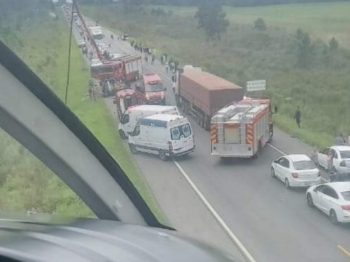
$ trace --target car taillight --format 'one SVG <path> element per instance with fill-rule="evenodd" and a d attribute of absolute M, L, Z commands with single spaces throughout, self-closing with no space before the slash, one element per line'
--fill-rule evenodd
<path fill-rule="evenodd" d="M 340 162 L 340 166 L 342 167 L 346 167 L 346 164 L 344 160 Z"/>
<path fill-rule="evenodd" d="M 170 151 L 174 148 L 173 147 L 171 141 L 168 141 L 169 152 Z"/>
<path fill-rule="evenodd" d="M 292 174 L 291 174 L 293 178 L 298 178 L 298 173 L 293 172 Z"/>
<path fill-rule="evenodd" d="M 341 206 L 343 210 L 349 210 L 350 212 L 350 205 L 343 205 Z"/>

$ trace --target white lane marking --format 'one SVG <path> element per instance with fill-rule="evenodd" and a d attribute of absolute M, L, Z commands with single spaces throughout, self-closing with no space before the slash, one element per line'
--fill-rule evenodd
<path fill-rule="evenodd" d="M 243 245 L 241 242 L 234 234 L 212 206 L 207 200 L 187 174 L 177 161 L 173 160 L 174 163 L 187 181 L 192 188 L 205 205 L 210 212 L 214 217 L 234 244 L 238 249 L 247 262 L 256 262 L 256 261 Z"/>
<path fill-rule="evenodd" d="M 269 143 L 266 144 L 278 152 L 283 155 L 287 155 L 287 153 L 286 153 L 274 146 Z M 329 179 L 325 179 L 325 178 L 321 176 L 321 179 L 325 182 L 330 182 L 330 181 Z"/>

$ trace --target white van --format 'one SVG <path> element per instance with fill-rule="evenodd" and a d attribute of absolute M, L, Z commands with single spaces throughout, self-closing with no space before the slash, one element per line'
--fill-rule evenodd
<path fill-rule="evenodd" d="M 179 115 L 157 114 L 141 119 L 129 137 L 129 146 L 132 153 L 144 152 L 159 155 L 160 158 L 165 161 L 169 156 L 174 157 L 182 155 L 186 155 L 194 151 L 195 147 L 193 133 L 191 126 L 187 118 Z"/>
<path fill-rule="evenodd" d="M 140 105 L 129 108 L 124 114 L 123 114 L 120 120 L 118 127 L 121 138 L 125 139 L 128 137 L 129 133 L 133 132 L 134 129 L 139 120 L 147 116 L 150 116 L 156 114 L 171 114 L 178 115 L 180 114 L 178 108 L 175 106 L 150 105 L 149 105 Z"/>

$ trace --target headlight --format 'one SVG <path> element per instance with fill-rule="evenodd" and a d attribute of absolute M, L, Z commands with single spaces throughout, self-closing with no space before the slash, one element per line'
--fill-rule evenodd
<path fill-rule="evenodd" d="M 146 94 L 145 96 L 148 101 L 150 98 L 149 94 Z"/>

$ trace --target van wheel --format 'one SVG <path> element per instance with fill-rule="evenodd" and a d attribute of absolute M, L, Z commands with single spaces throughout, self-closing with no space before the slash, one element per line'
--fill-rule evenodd
<path fill-rule="evenodd" d="M 134 154 L 137 154 L 138 152 L 138 151 L 135 145 L 131 144 L 129 144 L 130 151 Z"/>
<path fill-rule="evenodd" d="M 126 139 L 127 137 L 124 131 L 123 130 L 119 130 L 119 134 L 122 139 Z"/>
<path fill-rule="evenodd" d="M 164 151 L 160 150 L 159 152 L 159 156 L 161 160 L 166 161 L 167 161 L 168 157 L 166 155 Z"/>

